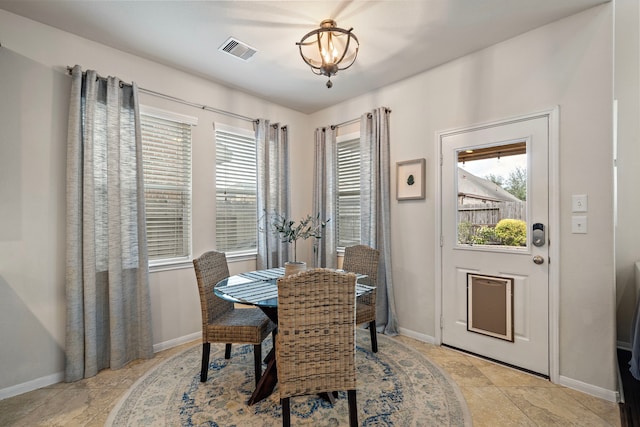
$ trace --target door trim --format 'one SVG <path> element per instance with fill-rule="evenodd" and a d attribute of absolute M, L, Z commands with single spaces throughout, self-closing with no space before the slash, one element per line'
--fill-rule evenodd
<path fill-rule="evenodd" d="M 442 142 L 445 137 L 461 133 L 528 120 L 539 117 L 547 117 L 548 121 L 549 139 L 548 179 L 549 213 L 548 236 L 549 242 L 549 321 L 549 378 L 552 383 L 559 383 L 559 277 L 560 255 L 559 211 L 560 207 L 559 178 L 559 105 L 550 109 L 530 114 L 458 128 L 436 132 L 435 141 L 437 148 L 437 157 L 438 171 L 436 179 L 435 199 L 437 203 L 436 213 L 435 266 L 435 345 L 442 345 L 442 326 L 443 322 L 442 299 L 442 189 Z"/>

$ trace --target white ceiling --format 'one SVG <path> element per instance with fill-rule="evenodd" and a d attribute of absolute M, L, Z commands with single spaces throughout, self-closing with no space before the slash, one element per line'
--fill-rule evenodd
<path fill-rule="evenodd" d="M 610 0 L 468 0 L 300 1 L 138 1 L 0 0 L 0 8 L 130 53 L 224 84 L 305 113 L 314 112 L 341 101 L 366 93 L 543 25 Z M 339 27 L 353 30 L 360 42 L 360 51 L 355 64 L 332 78 L 334 88 L 326 89 L 326 77 L 314 75 L 301 59 L 295 42 L 326 18 L 335 18 Z M 251 60 L 245 62 L 217 50 L 231 36 L 258 50 Z"/>

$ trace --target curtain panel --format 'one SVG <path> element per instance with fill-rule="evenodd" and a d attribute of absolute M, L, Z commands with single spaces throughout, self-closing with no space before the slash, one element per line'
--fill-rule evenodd
<path fill-rule="evenodd" d="M 313 215 L 319 214 L 321 221 L 327 222 L 321 239 L 315 239 L 314 254 L 314 267 L 337 268 L 337 223 L 336 219 L 337 211 L 337 149 L 335 127 L 319 128 L 315 130 L 315 153 L 313 195 Z"/>
<path fill-rule="evenodd" d="M 67 168 L 66 333 L 65 381 L 73 381 L 93 376 L 103 368 L 118 369 L 134 359 L 152 357 L 151 317 L 145 223 L 141 136 L 136 85 L 125 85 L 115 77 L 101 78 L 93 71 L 83 72 L 78 65 L 71 70 L 72 78 L 68 133 Z"/>
<path fill-rule="evenodd" d="M 281 241 L 278 235 L 272 231 L 270 219 L 274 213 L 290 218 L 289 183 L 289 160 L 287 127 L 276 124 L 270 124 L 269 120 L 258 119 L 255 124 L 257 151 L 257 194 L 258 234 L 257 257 L 257 269 L 265 269 L 283 266 L 285 262 L 289 261 L 290 251 L 289 244 Z"/>
<path fill-rule="evenodd" d="M 391 250 L 390 219 L 390 204 L 391 200 L 390 181 L 390 144 L 389 121 L 390 110 L 383 106 L 361 116 L 360 125 L 361 165 L 361 243 L 379 249 L 381 256 L 379 265 L 377 298 L 376 305 L 376 321 L 378 328 L 388 335 L 397 335 L 397 319 L 393 294 Z"/>

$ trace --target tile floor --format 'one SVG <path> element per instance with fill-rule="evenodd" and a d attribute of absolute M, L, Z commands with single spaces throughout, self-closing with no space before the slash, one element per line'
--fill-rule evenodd
<path fill-rule="evenodd" d="M 435 363 L 442 367 L 459 386 L 467 402 L 475 427 L 522 426 L 621 426 L 618 405 L 561 386 L 557 386 L 541 378 L 445 348 L 423 343 L 407 337 L 400 336 L 395 338 L 428 356 Z M 125 391 L 150 368 L 193 344 L 191 343 L 158 353 L 152 360 L 134 362 L 125 368 L 117 371 L 104 370 L 95 377 L 69 384 L 61 383 L 0 401 L 0 426 L 103 426 L 111 410 Z"/>

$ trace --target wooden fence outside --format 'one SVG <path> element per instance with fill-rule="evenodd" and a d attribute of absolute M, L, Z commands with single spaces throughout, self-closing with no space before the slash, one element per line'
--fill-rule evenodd
<path fill-rule="evenodd" d="M 458 206 L 458 224 L 466 223 L 470 223 L 474 228 L 483 226 L 494 227 L 502 219 L 518 219 L 526 222 L 526 204 L 519 201 L 517 202 L 502 202 L 490 203 L 468 204 Z"/>

